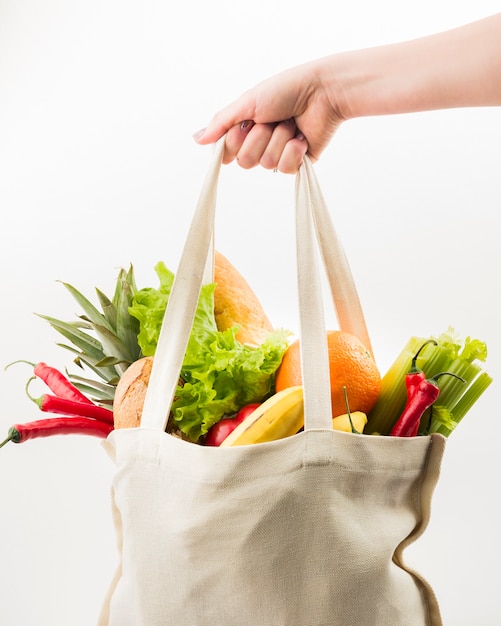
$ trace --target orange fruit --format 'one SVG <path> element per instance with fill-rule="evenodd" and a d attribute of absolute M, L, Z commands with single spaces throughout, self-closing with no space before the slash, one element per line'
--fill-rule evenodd
<path fill-rule="evenodd" d="M 381 388 L 381 376 L 378 368 L 370 353 L 358 338 L 351 334 L 338 330 L 328 330 L 327 335 L 331 390 L 332 413 L 333 417 L 347 413 L 345 394 L 343 388 L 345 386 L 350 412 L 361 411 L 365 413 L 369 413 L 378 399 Z M 300 357 L 300 341 L 296 340 L 289 346 L 277 371 L 275 385 L 277 391 L 302 384 Z"/>

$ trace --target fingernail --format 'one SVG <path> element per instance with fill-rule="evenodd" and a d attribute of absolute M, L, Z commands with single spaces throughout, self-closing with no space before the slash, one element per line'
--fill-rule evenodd
<path fill-rule="evenodd" d="M 302 132 L 299 131 L 296 135 L 295 138 L 299 140 L 304 140 L 306 139 Z"/>
<path fill-rule="evenodd" d="M 250 130 L 253 124 L 252 120 L 246 120 L 241 123 L 240 128 L 243 131 Z"/>
<path fill-rule="evenodd" d="M 204 128 L 197 131 L 193 134 L 193 138 L 196 140 L 200 139 L 202 137 L 206 130 L 206 128 Z"/>

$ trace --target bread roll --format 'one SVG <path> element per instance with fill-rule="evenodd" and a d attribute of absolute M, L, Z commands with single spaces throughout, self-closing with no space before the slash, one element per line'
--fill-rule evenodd
<path fill-rule="evenodd" d="M 145 396 L 151 372 L 153 361 L 153 357 L 143 357 L 130 365 L 121 377 L 116 388 L 113 405 L 114 423 L 114 428 L 129 428 L 138 427 L 140 423 Z"/>
<path fill-rule="evenodd" d="M 214 296 L 214 312 L 218 330 L 223 331 L 235 325 L 240 326 L 236 336 L 237 340 L 246 344 L 258 345 L 262 343 L 268 333 L 273 330 L 273 326 L 266 315 L 260 302 L 248 283 L 236 269 L 220 252 L 216 251 L 215 256 L 214 281 L 216 285 Z"/>
<path fill-rule="evenodd" d="M 120 379 L 116 388 L 113 407 L 114 419 L 114 426 L 116 429 L 123 428 L 130 428 L 139 427 L 140 423 L 146 394 L 151 373 L 154 357 L 150 356 L 141 358 L 130 365 Z M 169 421 L 166 430 L 172 435 L 182 439 L 187 439 L 171 421 Z"/>

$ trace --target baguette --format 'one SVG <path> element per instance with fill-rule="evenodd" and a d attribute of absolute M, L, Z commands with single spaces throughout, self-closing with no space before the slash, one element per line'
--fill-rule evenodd
<path fill-rule="evenodd" d="M 215 256 L 214 280 L 216 284 L 214 296 L 214 312 L 218 330 L 223 331 L 234 326 L 240 326 L 235 338 L 241 343 L 255 345 L 261 344 L 268 333 L 272 331 L 273 327 L 256 295 L 244 278 L 228 260 L 224 255 L 216 251 Z"/>

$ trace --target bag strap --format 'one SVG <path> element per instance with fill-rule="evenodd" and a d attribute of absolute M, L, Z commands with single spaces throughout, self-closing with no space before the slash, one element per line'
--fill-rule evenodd
<path fill-rule="evenodd" d="M 331 429 L 330 376 L 320 276 L 317 258 L 319 249 L 328 277 L 340 329 L 357 335 L 370 350 L 364 318 L 348 262 L 333 227 L 309 158 L 305 157 L 296 179 L 296 242 L 302 373 L 305 410 L 305 430 Z M 225 136 L 215 144 L 215 152 L 200 195 L 175 277 L 160 333 L 142 414 L 141 427 L 165 430 L 179 377 L 195 314 L 200 290 L 213 262 L 213 240 L 218 179 L 223 155 Z"/>
<path fill-rule="evenodd" d="M 371 349 L 365 320 L 351 270 L 341 242 L 337 236 L 310 159 L 305 156 L 296 178 L 296 239 L 298 278 L 298 290 L 300 321 L 301 361 L 304 400 L 305 430 L 320 428 L 331 428 L 332 413 L 331 408 L 329 363 L 323 307 L 322 290 L 316 252 L 318 247 L 325 268 L 340 329 L 358 336 L 367 348 Z"/>
<path fill-rule="evenodd" d="M 333 302 L 340 329 L 357 336 L 374 358 L 370 339 L 363 312 L 349 263 L 343 247 L 335 231 L 328 208 L 321 190 L 310 159 L 306 157 L 304 161 L 305 172 L 310 186 L 310 200 L 313 206 L 312 211 L 315 217 L 316 234 L 331 292 Z"/>
<path fill-rule="evenodd" d="M 213 238 L 217 192 L 217 183 L 222 161 L 225 136 L 216 143 L 214 157 L 211 163 L 203 185 L 174 280 L 160 332 L 141 418 L 141 427 L 165 430 L 170 410 L 174 397 L 195 314 L 201 288 L 205 281 L 207 268 L 212 269 Z"/>

